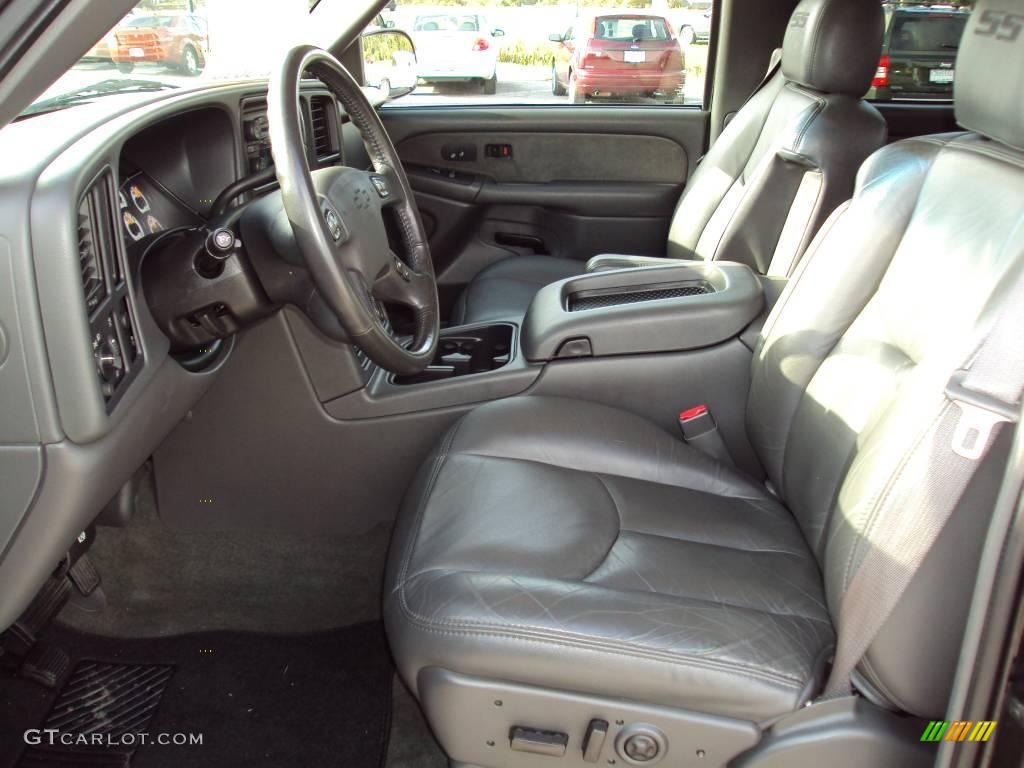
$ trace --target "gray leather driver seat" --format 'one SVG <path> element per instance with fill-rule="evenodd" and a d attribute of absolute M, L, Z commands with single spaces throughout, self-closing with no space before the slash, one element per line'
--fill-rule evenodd
<path fill-rule="evenodd" d="M 491 403 L 472 411 L 453 427 L 416 478 L 396 526 L 386 579 L 385 620 L 397 666 L 456 765 L 536 765 L 510 751 L 509 728 L 516 725 L 583 728 L 594 717 L 686 725 L 672 741 L 692 748 L 711 741 L 705 765 L 720 765 L 758 740 L 761 729 L 819 695 L 837 636 L 839 607 L 874 538 L 907 509 L 879 504 L 903 469 L 904 458 L 951 404 L 945 389 L 1007 304 L 1008 290 L 1024 278 L 1024 99 L 1005 97 L 1024 93 L 1024 48 L 983 35 L 981 0 L 964 34 L 957 68 L 956 115 L 968 132 L 906 140 L 879 150 L 862 167 L 854 197 L 828 221 L 770 316 L 752 356 L 746 411 L 746 433 L 764 471 L 753 477 L 708 457 L 677 439 L 669 412 L 660 425 L 604 404 L 530 395 Z M 853 683 L 862 696 L 889 709 L 924 718 L 943 719 L 981 547 L 1007 447 L 994 445 L 945 528 L 858 667 Z M 581 731 L 574 731 L 571 758 L 555 764 L 582 765 Z"/>
<path fill-rule="evenodd" d="M 794 12 L 784 39 L 781 67 L 769 81 L 741 108 L 691 175 L 672 218 L 665 255 L 674 259 L 724 259 L 747 264 L 760 273 L 789 275 L 825 218 L 852 193 L 857 167 L 886 141 L 886 123 L 875 108 L 863 100 L 876 68 L 882 44 L 883 16 L 880 4 L 856 0 L 803 0 Z M 580 258 L 535 255 L 508 257 L 482 270 L 460 295 L 453 310 L 453 323 L 462 324 L 523 317 L 536 291 L 550 282 L 584 273 L 588 265 Z"/>

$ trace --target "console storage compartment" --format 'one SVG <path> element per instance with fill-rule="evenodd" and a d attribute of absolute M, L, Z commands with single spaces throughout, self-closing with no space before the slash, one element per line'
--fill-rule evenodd
<path fill-rule="evenodd" d="M 534 363 L 558 358 L 676 351 L 711 346 L 736 336 L 762 312 L 764 300 L 760 279 L 748 266 L 735 263 L 693 261 L 661 266 L 591 273 L 551 284 L 539 290 L 527 313 L 522 330 L 522 348 L 526 358 Z"/>

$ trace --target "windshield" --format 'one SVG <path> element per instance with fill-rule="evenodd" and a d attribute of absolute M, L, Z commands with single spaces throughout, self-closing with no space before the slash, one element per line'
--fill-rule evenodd
<path fill-rule="evenodd" d="M 370 0 L 209 0 L 141 0 L 132 12 L 117 22 L 89 51 L 22 114 L 29 114 L 61 108 L 109 94 L 191 86 L 207 81 L 266 78 L 288 49 L 302 42 L 323 46 L 332 43 L 345 20 L 369 5 Z"/>

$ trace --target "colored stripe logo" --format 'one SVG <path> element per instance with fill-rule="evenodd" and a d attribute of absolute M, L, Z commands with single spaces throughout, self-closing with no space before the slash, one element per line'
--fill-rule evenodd
<path fill-rule="evenodd" d="M 920 740 L 924 742 L 954 741 L 961 742 L 965 741 L 984 742 L 988 740 L 995 728 L 997 721 L 981 721 L 977 722 L 967 721 L 931 721 L 922 735 Z"/>

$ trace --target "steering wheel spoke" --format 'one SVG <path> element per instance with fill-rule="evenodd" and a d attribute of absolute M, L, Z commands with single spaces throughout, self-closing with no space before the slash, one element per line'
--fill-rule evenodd
<path fill-rule="evenodd" d="M 370 181 L 380 197 L 380 203 L 382 207 L 390 207 L 400 205 L 406 201 L 402 186 L 392 171 L 388 170 L 382 173 L 374 171 L 369 173 Z"/>
<path fill-rule="evenodd" d="M 397 255 L 392 252 L 390 266 L 375 279 L 372 290 L 372 295 L 380 300 L 404 305 L 419 309 L 430 307 L 434 290 L 433 278 L 409 268 Z"/>

